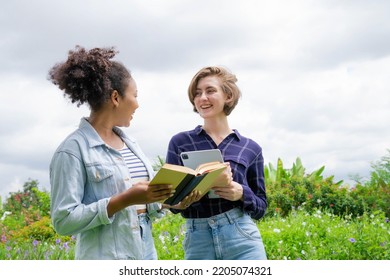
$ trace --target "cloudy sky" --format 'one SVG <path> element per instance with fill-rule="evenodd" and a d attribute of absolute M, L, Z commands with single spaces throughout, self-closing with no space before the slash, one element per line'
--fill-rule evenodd
<path fill-rule="evenodd" d="M 218 1 L 182 0 L 83 0 L 54 1 L 50 0 L 3 0 L 0 17 L 0 195 L 5 196 L 10 192 L 20 190 L 29 178 L 38 180 L 42 189 L 50 189 L 48 167 L 52 154 L 61 141 L 78 126 L 80 118 L 89 114 L 87 106 L 79 108 L 64 98 L 62 92 L 47 80 L 47 71 L 56 63 L 65 60 L 68 51 L 78 45 L 88 48 L 115 46 L 120 53 L 116 57 L 131 70 L 138 86 L 140 107 L 126 132 L 136 138 L 152 161 L 159 156 L 165 157 L 167 144 L 171 136 L 180 131 L 194 128 L 202 120 L 192 111 L 186 92 L 190 79 L 202 66 L 215 65 L 226 66 L 236 74 L 243 96 L 230 118 L 231 126 L 259 143 L 263 148 L 265 162 L 275 165 L 278 158 L 282 159 L 286 168 L 290 168 L 298 156 L 309 173 L 325 165 L 324 175 L 348 181 L 352 173 L 366 178 L 371 170 L 370 164 L 388 153 L 390 142 L 390 1 L 328 0 L 271 0 Z"/>

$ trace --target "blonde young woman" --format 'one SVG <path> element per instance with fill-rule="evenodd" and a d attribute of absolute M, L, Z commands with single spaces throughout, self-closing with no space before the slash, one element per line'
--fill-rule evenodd
<path fill-rule="evenodd" d="M 171 210 L 175 213 L 180 213 L 186 220 L 186 236 L 183 244 L 186 259 L 199 259 L 212 260 L 216 259 L 249 260 L 266 259 L 266 253 L 259 230 L 253 220 L 258 220 L 264 216 L 267 206 L 266 191 L 264 181 L 264 162 L 261 147 L 254 141 L 241 135 L 237 130 L 230 127 L 228 117 L 237 104 L 241 93 L 236 84 L 236 76 L 223 67 L 204 67 L 193 77 L 188 90 L 188 97 L 193 106 L 194 111 L 198 113 L 203 120 L 203 125 L 198 125 L 192 130 L 180 132 L 172 137 L 169 143 L 166 161 L 169 163 L 182 165 L 180 152 L 220 148 L 225 162 L 229 162 L 232 178 L 225 176 L 215 182 L 214 192 L 219 197 L 205 196 L 198 201 L 192 203 L 184 210 Z"/>

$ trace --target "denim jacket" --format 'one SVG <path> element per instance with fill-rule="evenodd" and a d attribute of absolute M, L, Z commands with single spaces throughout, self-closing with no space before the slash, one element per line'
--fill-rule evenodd
<path fill-rule="evenodd" d="M 75 254 L 75 259 L 142 259 L 144 250 L 140 234 L 139 222 L 135 206 L 130 206 L 118 212 L 109 219 L 106 208 L 111 197 L 132 187 L 132 183 L 127 166 L 119 152 L 106 145 L 95 130 L 86 119 L 82 118 L 78 129 L 67 137 L 59 146 L 53 156 L 50 166 L 51 200 L 51 215 L 54 228 L 60 235 L 77 235 Z M 145 164 L 150 178 L 154 175 L 153 168 L 135 140 L 125 135 L 121 129 L 115 127 L 114 130 L 126 144 Z M 147 204 L 148 211 L 151 215 L 156 214 L 159 207 L 159 203 Z"/>

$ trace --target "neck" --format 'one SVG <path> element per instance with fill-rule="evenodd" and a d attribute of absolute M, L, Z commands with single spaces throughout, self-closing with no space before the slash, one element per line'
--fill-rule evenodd
<path fill-rule="evenodd" d="M 215 119 L 209 120 L 205 119 L 204 123 L 203 128 L 207 133 L 214 141 L 218 146 L 228 135 L 232 133 L 232 129 L 230 127 L 226 118 L 223 119 Z"/>
<path fill-rule="evenodd" d="M 102 138 L 104 137 L 111 136 L 114 134 L 112 129 L 114 127 L 110 121 L 110 120 L 109 116 L 105 116 L 104 114 L 97 113 L 92 111 L 88 120 L 90 123 Z"/>
<path fill-rule="evenodd" d="M 87 119 L 105 143 L 110 146 L 114 148 L 119 149 L 123 147 L 123 142 L 121 138 L 115 133 L 114 134 L 113 128 L 114 126 L 109 115 L 104 115 L 106 114 L 102 113 L 91 112 L 90 117 Z"/>

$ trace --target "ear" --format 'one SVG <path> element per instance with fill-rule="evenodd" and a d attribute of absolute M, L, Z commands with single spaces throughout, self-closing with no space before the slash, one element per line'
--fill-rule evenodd
<path fill-rule="evenodd" d="M 111 94 L 110 99 L 112 103 L 115 106 L 113 107 L 117 107 L 119 104 L 119 98 L 120 96 L 118 91 L 117 90 L 113 90 Z"/>
<path fill-rule="evenodd" d="M 233 100 L 233 95 L 231 94 L 226 94 L 225 104 L 230 104 Z"/>

